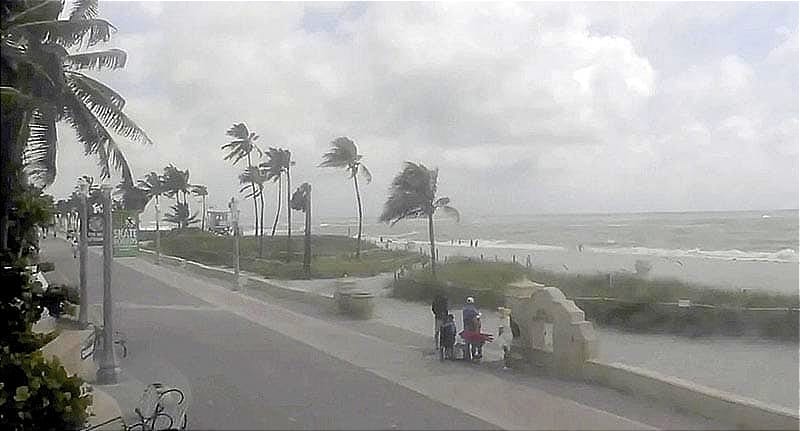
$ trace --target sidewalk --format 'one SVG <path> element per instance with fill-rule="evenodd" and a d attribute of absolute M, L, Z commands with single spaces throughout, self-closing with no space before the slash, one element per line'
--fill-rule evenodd
<path fill-rule="evenodd" d="M 505 373 L 490 364 L 470 366 L 462 363 L 440 362 L 432 355 L 432 318 L 425 305 L 405 302 L 386 297 L 385 282 L 392 280 L 390 275 L 357 280 L 360 288 L 377 294 L 377 319 L 363 322 L 327 320 L 325 313 L 313 313 L 313 308 L 305 307 L 312 312 L 301 314 L 278 304 L 281 300 L 270 300 L 269 295 L 253 295 L 255 288 L 245 292 L 232 292 L 224 282 L 170 266 L 157 266 L 141 258 L 118 263 L 152 276 L 180 290 L 253 322 L 291 337 L 332 356 L 346 361 L 437 401 L 447 404 L 502 428 L 517 429 L 650 429 L 654 427 L 677 428 L 721 428 L 701 418 L 687 417 L 660 406 L 653 406 L 609 390 L 579 383 Z M 332 296 L 334 280 L 270 282 L 280 288 L 313 293 L 326 297 Z M 581 398 L 590 399 L 593 405 L 607 405 L 612 410 L 634 412 L 633 417 L 648 419 L 645 423 L 576 401 Z M 493 317 L 486 326 L 499 324 L 499 317 Z M 553 395 L 560 392 L 573 396 Z"/>

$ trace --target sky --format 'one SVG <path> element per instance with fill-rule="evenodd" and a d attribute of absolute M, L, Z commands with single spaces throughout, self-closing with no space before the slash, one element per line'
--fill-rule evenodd
<path fill-rule="evenodd" d="M 361 184 L 367 219 L 378 218 L 390 183 L 406 160 L 439 168 L 439 192 L 465 215 L 545 213 L 728 210 L 798 208 L 798 3 L 423 3 L 100 2 L 100 15 L 118 28 L 107 46 L 126 50 L 129 61 L 124 69 L 91 73 L 127 98 L 126 111 L 156 143 L 148 147 L 118 139 L 137 178 L 172 163 L 191 172 L 191 182 L 208 185 L 210 205 L 221 208 L 239 189 L 237 176 L 243 168 L 222 160 L 227 128 L 241 121 L 260 136 L 259 146 L 289 148 L 293 154 L 292 188 L 307 180 L 313 185 L 314 218 L 356 216 L 353 185 L 344 172 L 316 167 L 333 139 L 345 135 L 355 141 L 373 175 L 372 184 Z M 58 196 L 69 194 L 80 174 L 99 174 L 94 158 L 86 158 L 67 125 L 60 126 L 58 178 L 48 191 Z M 267 215 L 275 209 L 275 186 L 267 187 Z M 242 204 L 244 219 L 252 217 L 252 206 Z"/>

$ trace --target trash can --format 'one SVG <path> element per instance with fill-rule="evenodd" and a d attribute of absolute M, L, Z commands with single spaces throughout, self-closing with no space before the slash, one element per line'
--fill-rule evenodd
<path fill-rule="evenodd" d="M 339 313 L 350 313 L 351 295 L 355 286 L 355 282 L 346 278 L 344 279 L 336 280 L 334 294 L 333 296 L 336 309 Z"/>
<path fill-rule="evenodd" d="M 352 316 L 359 319 L 369 319 L 373 316 L 374 306 L 374 295 L 366 292 L 356 292 L 349 295 L 349 311 Z"/>
<path fill-rule="evenodd" d="M 335 291 L 334 294 L 334 300 L 336 308 L 339 313 L 349 313 L 350 311 L 351 296 L 352 292 L 348 291 Z"/>

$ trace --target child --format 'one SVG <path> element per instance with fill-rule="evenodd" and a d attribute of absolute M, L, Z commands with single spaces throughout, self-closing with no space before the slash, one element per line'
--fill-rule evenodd
<path fill-rule="evenodd" d="M 445 321 L 442 325 L 439 332 L 440 339 L 439 342 L 440 360 L 449 359 L 454 359 L 454 353 L 453 349 L 457 330 L 456 327 L 453 314 L 448 314 Z"/>

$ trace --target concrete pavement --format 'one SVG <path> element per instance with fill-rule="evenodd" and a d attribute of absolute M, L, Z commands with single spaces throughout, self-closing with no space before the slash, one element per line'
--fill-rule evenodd
<path fill-rule="evenodd" d="M 229 291 L 223 282 L 190 274 L 175 268 L 154 265 L 142 259 L 117 259 L 115 267 L 115 288 L 119 325 L 127 334 L 130 357 L 121 364 L 127 373 L 147 382 L 158 376 L 184 381 L 193 396 L 192 425 L 205 428 L 474 428 L 549 429 L 643 429 L 651 427 L 682 428 L 719 427 L 698 418 L 688 417 L 610 392 L 597 389 L 592 395 L 607 399 L 588 403 L 575 401 L 586 388 L 576 383 L 565 383 L 505 375 L 490 367 L 479 368 L 452 363 L 439 363 L 421 349 L 410 348 L 425 337 L 378 322 L 338 322 L 301 303 L 288 307 L 286 302 L 252 292 L 248 295 Z M 69 279 L 70 256 L 54 241 L 48 241 L 44 249 L 58 265 L 56 275 Z M 90 280 L 96 294 L 99 289 L 99 268 L 90 265 Z M 608 410 L 625 412 L 639 420 L 623 417 Z"/>

